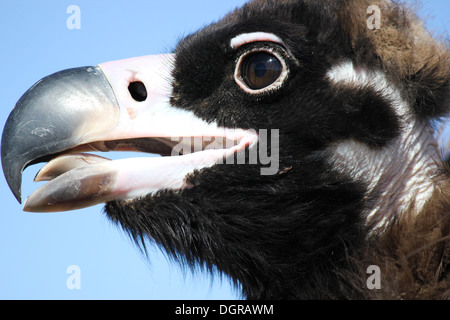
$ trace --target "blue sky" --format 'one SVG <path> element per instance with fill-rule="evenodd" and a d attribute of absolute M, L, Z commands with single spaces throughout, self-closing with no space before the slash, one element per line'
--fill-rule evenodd
<path fill-rule="evenodd" d="M 149 248 L 149 262 L 143 257 L 123 232 L 109 222 L 99 206 L 72 212 L 47 214 L 23 212 L 10 191 L 2 174 L 0 180 L 0 194 L 2 206 L 0 213 L 0 299 L 235 299 L 240 297 L 238 291 L 231 286 L 227 278 L 214 277 L 213 281 L 208 274 L 184 272 L 178 265 L 168 261 L 164 254 L 156 247 Z M 2 70 L 0 80 L 0 125 L 2 129 L 9 113 L 22 94 L 40 78 L 60 70 L 79 66 L 92 65 L 107 61 L 172 51 L 180 38 L 220 18 L 232 9 L 247 2 L 243 0 L 166 0 L 162 1 L 146 0 L 113 1 L 63 0 L 57 1 L 51 0 L 0 0 L 0 65 Z M 429 17 L 428 27 L 448 34 L 450 19 L 450 0 L 429 0 L 420 11 L 420 15 Z M 69 30 L 66 25 L 68 7 L 74 4 L 81 8 L 81 30 Z M 29 195 L 39 184 L 30 183 L 40 166 L 33 166 L 24 172 L 22 194 Z M 72 265 L 79 266 L 81 289 L 68 289 L 66 282 L 70 275 L 65 271 Z"/>

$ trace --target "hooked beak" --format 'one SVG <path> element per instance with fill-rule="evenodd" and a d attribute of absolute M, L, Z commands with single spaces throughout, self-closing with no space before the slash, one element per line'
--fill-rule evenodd
<path fill-rule="evenodd" d="M 250 130 L 223 128 L 198 118 L 191 112 L 170 105 L 174 55 L 159 55 L 135 58 L 105 63 L 94 67 L 85 67 L 61 71 L 40 80 L 21 97 L 7 120 L 2 137 L 1 161 L 6 179 L 17 200 L 21 203 L 21 187 L 22 173 L 27 166 L 40 162 L 48 162 L 36 176 L 35 181 L 49 181 L 30 195 L 24 204 L 24 211 L 47 212 L 72 210 L 114 200 L 129 200 L 145 196 L 163 189 L 180 190 L 191 186 L 186 181 L 186 176 L 194 171 L 213 166 L 256 142 L 257 134 Z M 106 158 L 86 153 L 92 151 L 137 151 L 159 154 L 163 156 L 126 159 L 112 161 Z"/>

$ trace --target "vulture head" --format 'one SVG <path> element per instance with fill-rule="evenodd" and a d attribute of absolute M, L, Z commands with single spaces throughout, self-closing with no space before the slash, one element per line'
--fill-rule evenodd
<path fill-rule="evenodd" d="M 181 40 L 171 54 L 141 57 L 62 71 L 41 79 L 22 96 L 11 113 L 3 131 L 1 157 L 5 177 L 16 198 L 21 202 L 21 172 L 34 163 L 47 162 L 34 179 L 46 182 L 24 201 L 24 210 L 35 212 L 66 211 L 104 203 L 106 216 L 125 230 L 140 247 L 151 241 L 163 247 L 169 255 L 189 266 L 200 266 L 229 275 L 249 299 L 358 298 L 450 298 L 450 172 L 433 133 L 438 119 L 449 113 L 450 56 L 448 46 L 433 39 L 412 11 L 392 0 L 311 1 L 307 0 L 255 0 L 228 14 L 225 18 Z M 142 151 L 142 158 L 112 160 L 89 153 L 95 151 Z M 383 288 L 371 291 L 366 284 L 370 265 L 380 268 Z M 382 24 L 371 23 L 377 10 Z M 162 155 L 149 158 L 145 153 Z"/>

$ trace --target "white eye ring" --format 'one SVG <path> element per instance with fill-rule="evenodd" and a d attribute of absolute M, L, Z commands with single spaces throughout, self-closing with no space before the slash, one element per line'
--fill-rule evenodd
<path fill-rule="evenodd" d="M 259 94 L 270 91 L 278 89 L 286 80 L 289 74 L 289 69 L 286 63 L 285 58 L 281 56 L 278 52 L 269 48 L 255 48 L 248 51 L 241 55 L 237 61 L 234 75 L 235 81 L 241 89 L 250 94 Z M 278 78 L 274 82 L 263 88 L 259 89 L 253 89 L 248 86 L 243 79 L 243 77 L 241 74 L 242 64 L 245 58 L 254 53 L 258 53 L 259 52 L 266 52 L 276 57 L 279 62 L 281 63 L 282 69 L 281 73 Z"/>

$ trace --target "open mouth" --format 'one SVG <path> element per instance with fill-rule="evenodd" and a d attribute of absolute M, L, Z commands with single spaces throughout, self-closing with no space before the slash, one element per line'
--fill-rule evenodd
<path fill-rule="evenodd" d="M 47 156 L 34 162 L 48 161 L 39 171 L 33 181 L 37 182 L 48 181 L 32 193 L 24 203 L 24 210 L 32 212 L 46 212 L 63 211 L 79 209 L 101 203 L 117 200 L 126 201 L 146 196 L 165 189 L 180 190 L 193 187 L 186 179 L 188 175 L 223 162 L 227 158 L 244 149 L 252 143 L 254 139 L 231 140 L 223 137 L 186 137 L 169 139 L 156 137 L 157 138 L 142 138 L 123 140 L 94 142 L 76 147 L 52 156 Z M 114 160 L 88 152 L 100 152 L 120 151 L 129 151 L 160 155 L 161 157 L 143 157 Z"/>
<path fill-rule="evenodd" d="M 174 138 L 158 137 L 152 138 L 141 138 L 107 141 L 98 141 L 81 145 L 57 154 L 45 156 L 32 161 L 28 165 L 44 162 L 48 162 L 44 167 L 40 169 L 34 180 L 36 182 L 49 181 L 75 168 L 84 167 L 98 163 L 112 161 L 106 157 L 95 155 L 88 152 L 134 152 L 158 155 L 163 157 L 174 156 L 185 156 L 197 152 L 213 149 L 230 149 L 236 147 L 239 149 L 239 141 L 233 140 L 228 140 L 222 137 L 203 137 L 199 138 L 191 137 Z M 187 160 L 190 157 L 184 157 L 183 161 Z"/>
<path fill-rule="evenodd" d="M 31 163 L 49 162 L 39 170 L 34 180 L 35 182 L 50 181 L 71 170 L 111 161 L 113 161 L 105 157 L 89 153 L 87 152 L 109 152 L 113 151 L 124 152 L 135 152 L 159 155 L 163 157 L 176 156 L 185 156 L 181 159 L 176 159 L 182 162 L 195 161 L 196 157 L 205 155 L 186 156 L 194 153 L 214 149 L 232 149 L 234 152 L 246 146 L 240 146 L 238 141 L 215 137 L 209 137 L 200 139 L 191 137 L 173 138 L 171 139 L 154 137 L 156 138 L 140 138 L 124 140 L 108 141 L 100 141 L 81 145 L 61 153 L 40 158 Z"/>
<path fill-rule="evenodd" d="M 136 58 L 103 64 L 98 66 L 65 70 L 45 78 L 38 82 L 21 97 L 7 121 L 2 138 L 2 164 L 6 179 L 17 199 L 21 202 L 21 174 L 27 166 L 40 162 L 47 162 L 35 177 L 35 181 L 48 181 L 32 193 L 24 203 L 24 210 L 35 212 L 52 212 L 78 209 L 110 201 L 127 201 L 168 189 L 179 190 L 193 187 L 186 179 L 189 175 L 215 165 L 253 145 L 259 138 L 253 130 L 223 128 L 214 123 L 208 123 L 189 112 L 170 105 L 170 62 L 174 57 L 165 55 Z M 159 155 L 162 157 L 145 157 L 111 160 L 91 152 L 130 151 Z M 139 90 L 130 88 L 137 80 L 140 84 Z"/>

